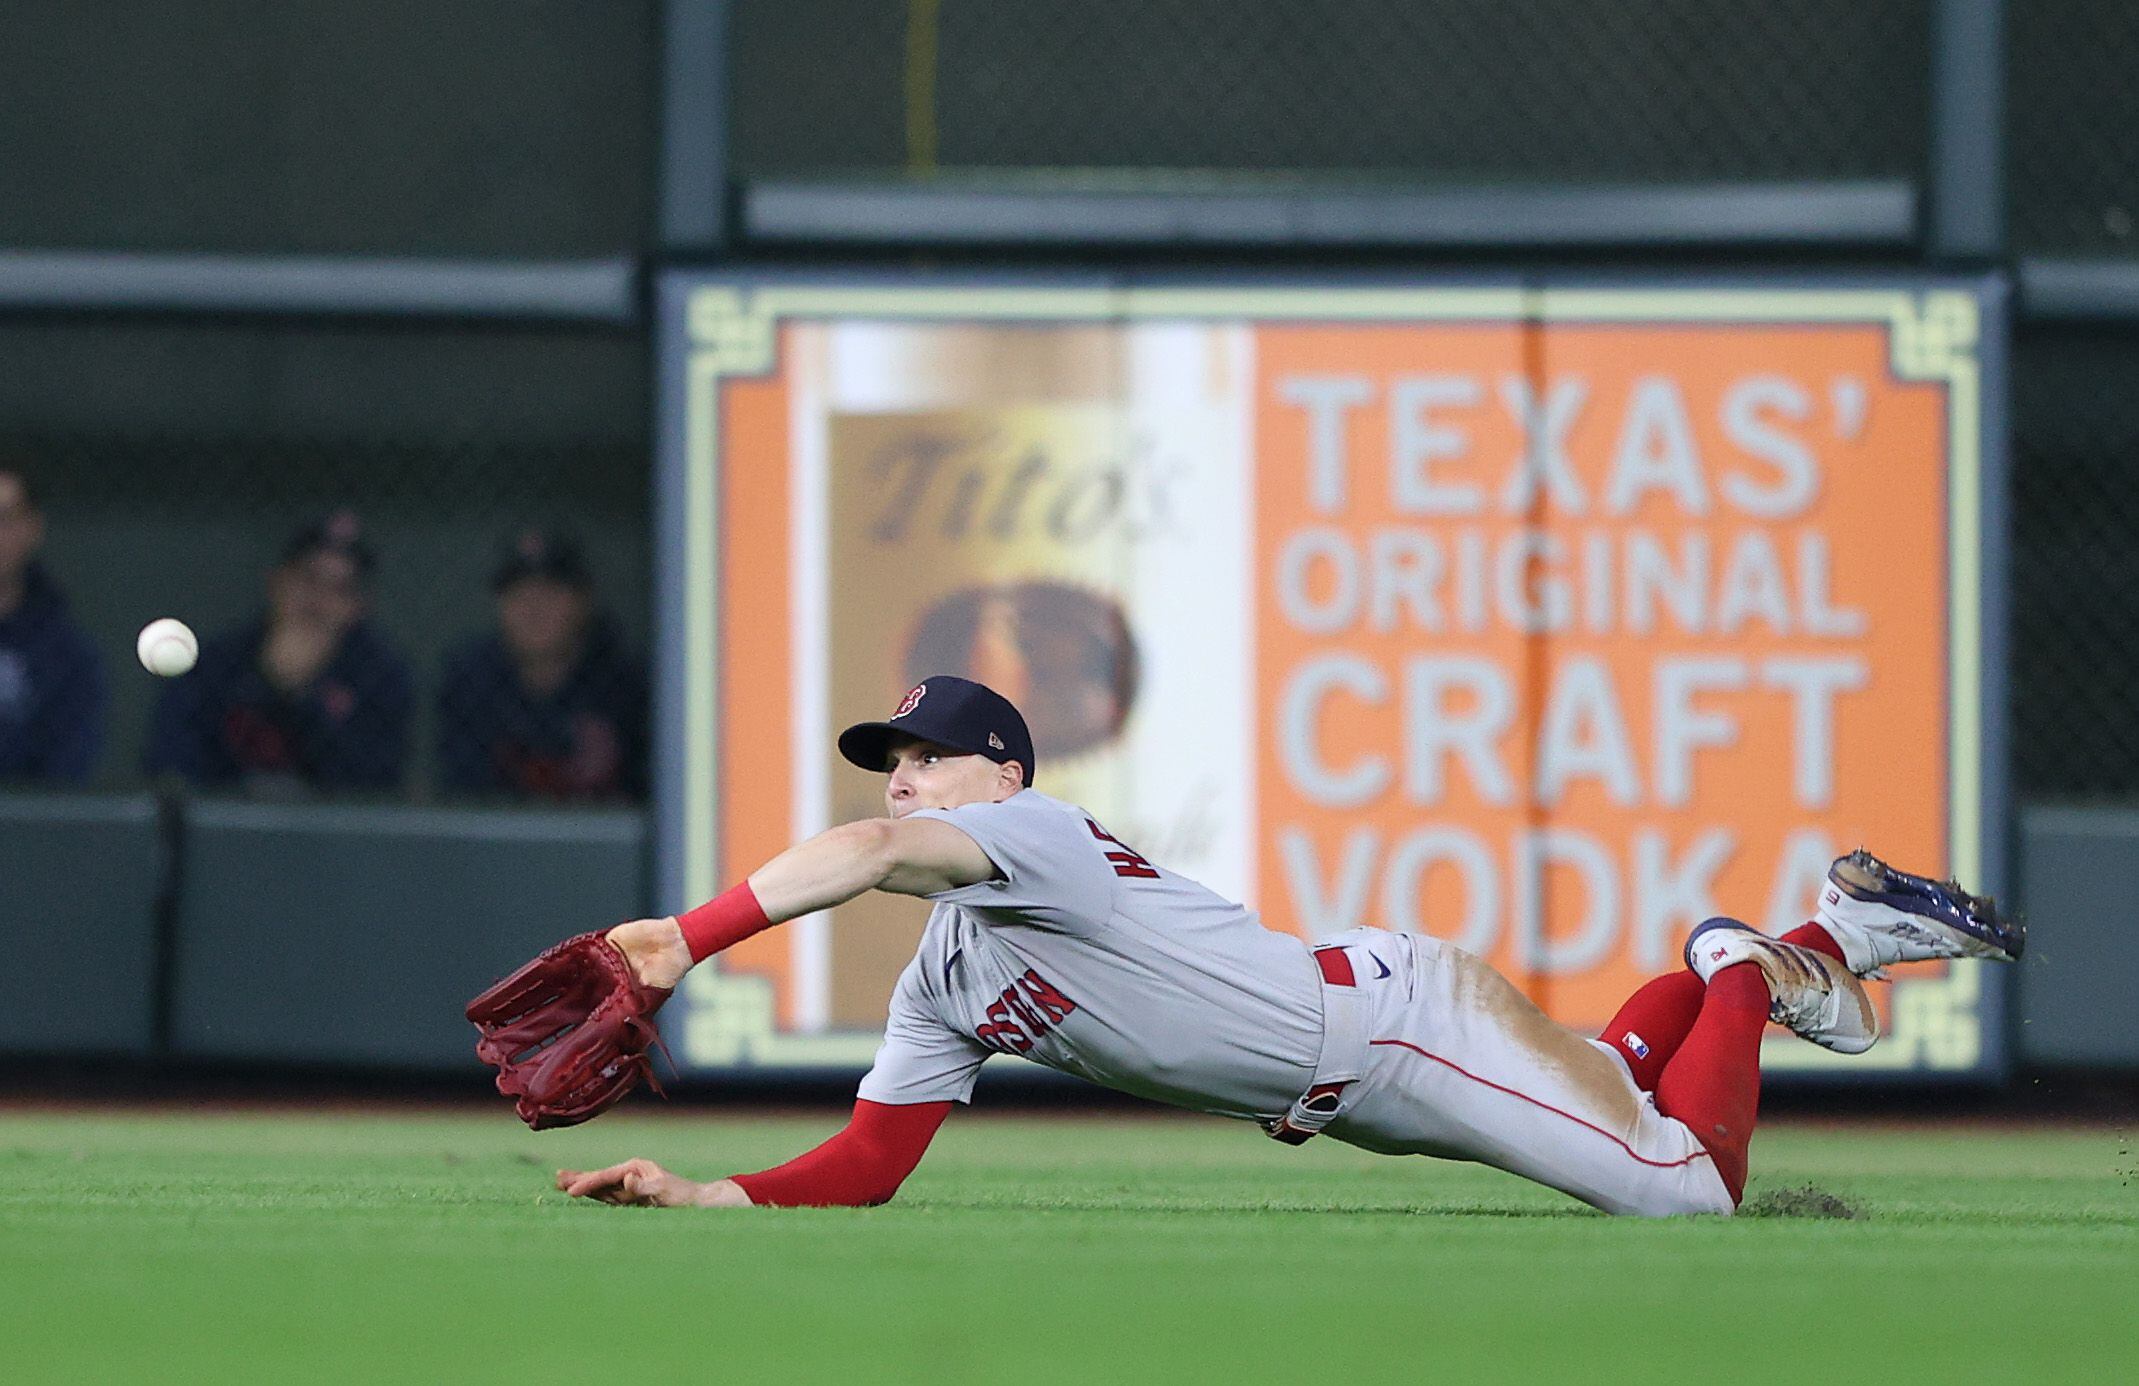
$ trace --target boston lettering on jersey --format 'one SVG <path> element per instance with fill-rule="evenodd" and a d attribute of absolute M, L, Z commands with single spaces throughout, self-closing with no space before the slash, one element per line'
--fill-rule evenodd
<path fill-rule="evenodd" d="M 1033 969 L 1029 969 L 986 1008 L 989 1023 L 978 1026 L 974 1036 L 983 1044 L 1002 1052 L 1023 1054 L 1031 1050 L 1034 1039 L 1046 1034 L 1052 1026 L 1077 1009 L 1077 1005 Z"/>
<path fill-rule="evenodd" d="M 1094 820 L 1087 818 L 1086 823 L 1094 838 L 1112 845 L 1120 850 L 1106 852 L 1105 856 L 1110 861 L 1117 877 L 1158 879 L 1161 873 L 1147 860 L 1102 829 Z"/>

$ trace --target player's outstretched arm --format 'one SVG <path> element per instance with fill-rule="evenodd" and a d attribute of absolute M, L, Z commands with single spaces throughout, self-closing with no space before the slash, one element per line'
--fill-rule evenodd
<path fill-rule="evenodd" d="M 694 963 L 771 925 L 841 904 L 873 888 L 908 895 L 928 895 L 994 878 L 999 874 L 994 863 L 969 835 L 938 818 L 867 819 L 832 828 L 782 852 L 721 897 L 682 916 L 632 921 L 608 933 L 646 985 L 673 988 Z"/>
<path fill-rule="evenodd" d="M 990 879 L 999 874 L 994 863 L 970 836 L 950 823 L 930 818 L 866 819 L 833 828 L 785 851 L 750 876 L 749 883 L 774 923 L 840 904 L 872 888 L 921 897 Z"/>
<path fill-rule="evenodd" d="M 593 1172 L 559 1170 L 556 1187 L 569 1194 L 619 1205 L 677 1207 L 806 1206 L 872 1206 L 888 1202 L 919 1161 L 953 1104 L 948 1101 L 888 1105 L 860 1098 L 846 1127 L 815 1149 L 772 1169 L 701 1184 L 671 1173 L 650 1160 L 636 1159 Z"/>

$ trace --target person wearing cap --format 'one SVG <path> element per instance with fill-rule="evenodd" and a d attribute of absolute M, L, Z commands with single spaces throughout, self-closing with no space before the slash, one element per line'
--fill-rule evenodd
<path fill-rule="evenodd" d="M 680 916 L 623 923 L 606 933 L 643 985 L 671 989 L 702 959 L 774 924 L 838 905 L 870 889 L 929 898 L 936 906 L 891 999 L 884 1038 L 846 1128 L 814 1150 L 770 1170 L 700 1183 L 639 1158 L 594 1171 L 558 1171 L 557 1187 L 576 1197 L 654 1206 L 867 1205 L 891 1198 L 954 1105 L 969 1100 L 982 1061 L 1005 1052 L 1141 1097 L 1254 1123 L 1287 1145 L 1325 1135 L 1376 1153 L 1427 1155 L 1493 1164 L 1616 1214 L 1731 1213 L 1743 1194 L 1758 1098 L 1761 1037 L 1770 1019 L 1839 1054 L 1863 1053 L 1879 1037 L 1879 1019 L 1859 979 L 1888 963 L 1965 956 L 2016 959 L 2024 938 L 2019 926 L 1956 887 L 1895 871 L 1861 850 L 1833 864 L 1817 918 L 1779 940 L 1720 916 L 1692 931 L 1686 967 L 1639 987 L 1595 1040 L 1558 1025 L 1483 960 L 1430 936 L 1361 928 L 1314 942 L 1264 928 L 1253 912 L 1146 858 L 1082 809 L 1037 792 L 1031 739 L 1016 708 L 987 686 L 936 675 L 911 688 L 887 719 L 849 726 L 837 743 L 849 762 L 884 774 L 887 817 L 844 824 L 788 849 L 711 902 Z"/>
<path fill-rule="evenodd" d="M 578 543 L 556 531 L 533 529 L 514 536 L 504 544 L 492 580 L 498 628 L 465 641 L 447 657 L 439 695 L 439 772 L 442 789 L 460 793 L 566 800 L 637 799 L 646 792 L 647 690 L 641 666 L 627 655 L 613 622 L 597 605 L 590 571 Z"/>
<path fill-rule="evenodd" d="M 144 765 L 151 775 L 174 775 L 198 786 L 241 790 L 260 797 L 288 797 L 321 791 L 386 790 L 402 784 L 407 759 L 413 687 L 406 658 L 369 624 L 371 580 L 377 562 L 354 514 L 343 510 L 302 528 L 288 540 L 266 578 L 266 608 L 258 618 L 203 643 L 197 667 L 167 684 L 155 709 Z"/>
<path fill-rule="evenodd" d="M 102 661 L 95 647 L 70 614 L 64 595 L 38 559 L 46 531 L 44 513 L 27 469 L 0 458 L 0 780 L 79 784 L 88 778 L 102 746 L 107 693 Z"/>

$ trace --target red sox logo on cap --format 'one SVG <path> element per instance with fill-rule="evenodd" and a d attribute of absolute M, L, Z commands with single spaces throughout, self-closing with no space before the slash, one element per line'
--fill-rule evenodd
<path fill-rule="evenodd" d="M 928 690 L 925 682 L 915 686 L 906 694 L 889 720 L 895 720 L 912 713 Z"/>

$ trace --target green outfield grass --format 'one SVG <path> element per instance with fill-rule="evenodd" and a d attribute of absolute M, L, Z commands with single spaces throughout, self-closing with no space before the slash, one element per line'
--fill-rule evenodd
<path fill-rule="evenodd" d="M 1229 1122 L 955 1117 L 895 1205 L 875 1210 L 667 1211 L 571 1204 L 548 1189 L 551 1169 L 642 1154 L 705 1176 L 773 1163 L 829 1132 L 838 1119 L 614 1115 L 574 1131 L 528 1134 L 506 1115 L 49 1115 L 0 1111 L 0 1378 L 12 1382 L 683 1382 L 1532 1381 L 2125 1381 L 2139 1358 L 2139 1199 L 2131 1143 L 2110 1130 L 1769 1128 L 1756 1142 L 1754 1196 L 1812 1184 L 1860 1207 L 1858 1220 L 1777 1217 L 1651 1222 L 1607 1219 L 1512 1178 L 1472 1167 L 1371 1157 L 1325 1141 L 1289 1150 Z"/>

